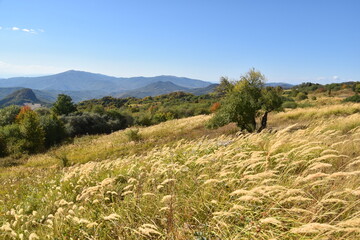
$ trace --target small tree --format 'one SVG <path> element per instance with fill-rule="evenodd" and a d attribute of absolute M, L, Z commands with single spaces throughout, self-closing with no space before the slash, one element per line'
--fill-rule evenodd
<path fill-rule="evenodd" d="M 67 115 L 77 110 L 76 107 L 72 101 L 72 99 L 70 96 L 63 94 L 59 94 L 57 100 L 54 104 L 52 108 L 52 110 L 55 114 L 60 115 Z"/>
<path fill-rule="evenodd" d="M 34 111 L 30 110 L 26 110 L 28 111 L 21 111 L 17 118 L 19 119 L 20 130 L 23 140 L 25 141 L 24 146 L 25 150 L 29 152 L 30 153 L 36 153 L 42 151 L 44 148 L 45 133 L 42 127 L 41 127 L 38 115 Z"/>
<path fill-rule="evenodd" d="M 264 113 L 262 123 L 258 131 L 263 130 L 266 126 L 268 113 L 281 107 L 282 101 L 279 89 L 269 88 L 264 88 L 265 77 L 258 71 L 252 69 L 247 73 L 241 77 L 239 81 L 232 83 L 233 85 L 225 96 L 220 108 L 209 122 L 208 126 L 212 128 L 223 126 L 231 122 L 235 122 L 241 130 L 247 130 L 248 132 L 252 132 L 256 131 L 256 118 L 262 110 Z"/>
<path fill-rule="evenodd" d="M 4 157 L 7 153 L 7 149 L 6 140 L 4 136 L 2 136 L 1 132 L 0 135 L 0 157 Z"/>
<path fill-rule="evenodd" d="M 7 107 L 6 107 L 0 110 L 0 126 L 10 125 L 11 124 L 15 122 L 16 118 L 20 111 L 20 107 L 18 106 L 12 105 Z"/>
<path fill-rule="evenodd" d="M 262 109 L 264 113 L 261 120 L 261 125 L 259 129 L 258 128 L 258 132 L 260 132 L 267 127 L 268 112 L 269 113 L 275 111 L 281 110 L 283 101 L 283 98 L 281 97 L 282 93 L 282 88 L 280 87 L 274 88 L 272 87 L 268 87 L 262 90 Z"/>
<path fill-rule="evenodd" d="M 45 136 L 45 146 L 48 148 L 56 144 L 58 144 L 62 142 L 66 137 L 66 133 L 64 124 L 62 122 L 56 115 L 52 114 L 50 115 L 45 115 L 40 117 L 40 124 L 43 129 L 45 133 L 44 138 Z"/>

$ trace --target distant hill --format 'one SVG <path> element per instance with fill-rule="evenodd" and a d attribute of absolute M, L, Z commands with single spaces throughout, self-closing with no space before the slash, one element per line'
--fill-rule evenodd
<path fill-rule="evenodd" d="M 21 77 L 5 79 L 0 79 L 0 87 L 22 87 L 40 90 L 74 91 L 91 91 L 96 92 L 97 95 L 102 95 L 104 96 L 112 92 L 118 92 L 140 88 L 150 84 L 155 83 L 160 81 L 165 82 L 169 81 L 179 86 L 187 88 L 200 88 L 205 87 L 211 84 L 210 82 L 187 78 L 171 76 L 143 77 L 121 78 L 114 77 L 98 74 L 80 71 L 71 70 L 69 71 L 53 75 L 37 77 Z"/>
<path fill-rule="evenodd" d="M 202 88 L 200 88 L 190 89 L 186 92 L 191 93 L 195 95 L 202 95 L 210 93 L 214 91 L 219 84 L 212 84 L 206 87 Z"/>
<path fill-rule="evenodd" d="M 289 89 L 295 86 L 295 85 L 290 84 L 281 82 L 268 82 L 270 83 L 266 83 L 265 86 L 274 87 L 280 86 L 281 87 L 284 89 Z"/>
<path fill-rule="evenodd" d="M 0 107 L 5 107 L 11 105 L 17 105 L 21 106 L 25 104 L 26 103 L 36 104 L 40 104 L 44 105 L 45 103 L 41 101 L 37 98 L 35 94 L 32 90 L 27 88 L 23 88 L 12 93 L 1 100 L 0 101 Z"/>
<path fill-rule="evenodd" d="M 153 96 L 152 97 L 170 93 L 175 92 L 182 92 L 191 93 L 195 95 L 201 95 L 209 93 L 213 91 L 218 84 L 212 84 L 206 87 L 202 88 L 186 88 L 175 84 L 169 81 L 163 82 L 164 81 L 159 81 L 134 90 L 126 91 L 123 93 L 113 95 L 113 96 L 121 98 L 131 97 L 142 98 L 149 96 Z"/>
<path fill-rule="evenodd" d="M 14 92 L 19 90 L 23 88 L 20 87 L 15 87 L 11 88 L 0 88 L 0 100 L 6 97 Z"/>
<path fill-rule="evenodd" d="M 121 98 L 130 97 L 143 98 L 149 96 L 156 96 L 166 94 L 173 92 L 181 91 L 185 92 L 189 90 L 189 88 L 182 87 L 175 84 L 169 81 L 165 82 L 161 81 L 153 83 L 152 83 L 143 87 L 120 94 L 116 96 Z"/>

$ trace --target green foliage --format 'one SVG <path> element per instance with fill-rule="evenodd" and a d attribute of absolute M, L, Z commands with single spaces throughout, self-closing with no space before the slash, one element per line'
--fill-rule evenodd
<path fill-rule="evenodd" d="M 64 125 L 60 119 L 55 115 L 53 114 L 49 114 L 51 115 L 45 115 L 40 117 L 40 124 L 45 133 L 45 147 L 48 148 L 52 146 L 60 143 L 66 138 L 66 134 Z"/>
<path fill-rule="evenodd" d="M 360 95 L 356 94 L 356 95 L 349 97 L 346 98 L 342 101 L 347 102 L 354 102 L 359 103 L 360 101 Z"/>
<path fill-rule="evenodd" d="M 7 151 L 6 140 L 0 133 L 0 157 L 3 157 L 7 155 Z"/>
<path fill-rule="evenodd" d="M 80 112 L 68 115 L 61 118 L 65 125 L 66 131 L 68 135 L 72 137 L 77 136 L 91 134 L 98 134 L 109 133 L 126 128 L 129 124 L 130 119 L 119 113 L 114 110 L 106 113 L 107 114 L 101 115 L 96 113 Z"/>
<path fill-rule="evenodd" d="M 0 128 L 0 134 L 6 142 L 6 153 L 11 155 L 24 153 L 25 151 L 25 146 L 26 142 L 21 132 L 20 127 L 18 124 L 11 124 Z"/>
<path fill-rule="evenodd" d="M 266 127 L 267 113 L 280 108 L 282 103 L 281 93 L 281 89 L 277 89 L 269 87 L 268 88 L 264 88 L 265 77 L 258 71 L 251 69 L 247 74 L 241 77 L 240 81 L 233 83 L 233 87 L 231 91 L 228 92 L 223 101 L 220 108 L 212 119 L 208 122 L 207 126 L 211 128 L 220 127 L 234 121 L 240 129 L 250 132 L 254 132 L 256 129 L 256 118 L 262 109 L 265 113 L 265 125 Z"/>
<path fill-rule="evenodd" d="M 139 129 L 129 129 L 125 131 L 125 134 L 129 141 L 140 141 L 142 138 L 140 134 L 139 133 Z"/>
<path fill-rule="evenodd" d="M 5 108 L 1 109 L 0 110 L 0 126 L 3 126 L 11 124 L 15 122 L 16 118 L 20 111 L 20 107 L 18 106 L 12 105 Z"/>
<path fill-rule="evenodd" d="M 27 111 L 19 122 L 20 130 L 22 137 L 25 141 L 25 142 L 24 146 L 26 151 L 30 153 L 35 153 L 39 152 L 43 150 L 45 145 L 45 134 L 44 130 L 40 124 L 40 120 L 38 114 L 33 111 Z"/>
<path fill-rule="evenodd" d="M 225 96 L 228 92 L 232 91 L 232 90 L 234 86 L 229 79 L 225 77 L 221 77 L 220 82 L 220 83 L 216 88 L 214 94 L 218 95 L 219 96 Z"/>
<path fill-rule="evenodd" d="M 283 108 L 289 108 L 293 109 L 297 108 L 297 103 L 293 101 L 285 101 L 287 102 L 283 102 L 282 107 Z"/>
<path fill-rule="evenodd" d="M 63 94 L 59 94 L 57 100 L 54 104 L 52 108 L 52 110 L 55 114 L 60 115 L 67 115 L 71 113 L 76 111 L 76 107 L 72 101 L 72 99 L 70 96 Z"/>
<path fill-rule="evenodd" d="M 303 92 L 299 92 L 296 97 L 297 99 L 297 100 L 301 101 L 302 100 L 308 99 L 308 98 L 307 94 Z"/>

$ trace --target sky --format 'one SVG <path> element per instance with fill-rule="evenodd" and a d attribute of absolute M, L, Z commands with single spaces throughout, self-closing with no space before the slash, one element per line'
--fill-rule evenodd
<path fill-rule="evenodd" d="M 223 75 L 235 80 L 252 68 L 259 70 L 264 74 L 269 82 L 285 82 L 290 83 L 313 82 L 323 83 L 349 81 L 360 81 L 360 0 L 190 0 L 60 0 L 56 1 L 42 0 L 0 0 L 0 78 L 19 76 L 37 76 L 58 73 L 72 69 L 86 71 L 120 77 L 172 75 L 217 82 Z"/>

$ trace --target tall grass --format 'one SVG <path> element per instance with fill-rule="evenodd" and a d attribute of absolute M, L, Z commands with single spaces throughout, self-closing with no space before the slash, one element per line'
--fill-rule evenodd
<path fill-rule="evenodd" d="M 307 128 L 291 126 L 273 131 L 264 131 L 259 134 L 234 135 L 232 126 L 211 133 L 202 127 L 208 118 L 204 116 L 172 121 L 140 130 L 142 141 L 130 143 L 123 131 L 78 142 L 52 151 L 66 152 L 70 163 L 64 169 L 55 157 L 50 166 L 44 162 L 52 153 L 32 157 L 27 165 L 2 170 L 0 197 L 1 221 L 0 239 L 126 239 L 301 239 L 359 239 L 360 235 L 360 184 L 360 130 L 354 122 L 358 122 L 358 113 L 348 117 L 343 116 L 356 112 L 360 105 L 341 105 L 318 109 L 318 113 L 311 113 L 319 119 L 311 120 L 306 117 L 298 117 L 297 121 L 308 119 Z M 293 113 L 289 112 L 273 116 L 280 119 Z M 333 121 L 325 121 L 323 116 L 332 116 Z"/>

